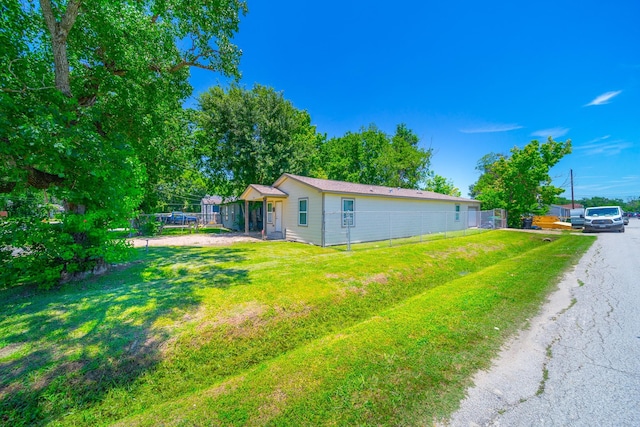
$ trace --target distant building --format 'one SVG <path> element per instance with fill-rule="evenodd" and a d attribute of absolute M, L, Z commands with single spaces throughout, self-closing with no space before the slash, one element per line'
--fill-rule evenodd
<path fill-rule="evenodd" d="M 585 207 L 578 203 L 572 204 L 556 205 L 554 204 L 550 205 L 548 215 L 557 217 L 562 218 L 568 218 L 572 215 L 570 214 L 571 209 L 580 209 Z"/>
<path fill-rule="evenodd" d="M 223 198 L 219 196 L 205 196 L 201 201 L 201 211 L 203 218 L 203 224 L 221 224 L 220 215 L 220 207 L 223 202 Z"/>

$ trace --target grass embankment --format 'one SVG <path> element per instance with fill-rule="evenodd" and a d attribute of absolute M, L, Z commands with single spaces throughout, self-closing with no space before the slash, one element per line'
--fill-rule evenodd
<path fill-rule="evenodd" d="M 497 231 L 463 238 L 350 252 L 282 242 L 236 245 L 225 248 L 153 248 L 135 265 L 102 277 L 47 293 L 14 289 L 1 292 L 3 318 L 0 322 L 0 420 L 13 425 L 47 423 L 95 425 L 121 421 L 123 425 L 138 424 L 289 425 L 420 424 L 448 414 L 459 402 L 473 372 L 486 366 L 503 341 L 535 312 L 562 272 L 592 243 L 593 238 L 572 235 L 552 236 L 553 242 L 544 242 L 541 235 Z"/>

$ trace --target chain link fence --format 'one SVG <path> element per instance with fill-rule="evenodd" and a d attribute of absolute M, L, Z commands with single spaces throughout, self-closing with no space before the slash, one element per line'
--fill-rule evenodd
<path fill-rule="evenodd" d="M 347 250 L 351 250 L 351 245 L 369 242 L 374 246 L 382 244 L 394 245 L 420 242 L 430 240 L 469 235 L 493 229 L 506 228 L 507 221 L 506 212 L 500 208 L 496 210 L 451 212 L 429 211 L 422 212 L 410 211 L 345 211 L 324 213 L 324 246 L 346 246 Z M 130 235 L 153 235 L 166 233 L 170 229 L 178 228 L 187 229 L 197 229 L 203 227 L 223 227 L 223 222 L 219 213 L 196 213 L 174 212 L 172 213 L 142 214 L 131 220 Z"/>
<path fill-rule="evenodd" d="M 453 212 L 416 212 L 346 211 L 325 213 L 324 221 L 325 239 L 325 246 L 336 246 L 345 245 L 349 251 L 352 244 L 370 242 L 374 242 L 374 245 L 386 244 L 390 245 L 420 242 L 435 239 L 462 236 L 481 232 L 492 229 L 506 228 L 506 212 L 500 209 L 485 211 Z"/>
<path fill-rule="evenodd" d="M 151 235 L 162 234 L 165 229 L 180 228 L 184 229 L 189 228 L 195 229 L 208 226 L 215 227 L 221 227 L 221 218 L 219 213 L 198 213 L 176 212 L 171 213 L 141 214 L 135 218 L 130 220 L 130 235 Z"/>

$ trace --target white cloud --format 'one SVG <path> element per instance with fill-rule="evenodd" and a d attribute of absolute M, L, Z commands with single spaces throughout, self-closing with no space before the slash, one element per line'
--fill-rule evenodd
<path fill-rule="evenodd" d="M 554 127 L 556 128 L 545 129 L 536 131 L 531 134 L 531 136 L 536 136 L 542 138 L 549 138 L 547 137 L 557 138 L 561 137 L 565 135 L 569 132 L 570 128 Z"/>
<path fill-rule="evenodd" d="M 603 141 L 610 138 L 610 135 L 604 135 L 606 136 L 598 137 L 587 142 L 587 144 L 592 144 L 598 142 Z"/>
<path fill-rule="evenodd" d="M 591 106 L 608 104 L 610 99 L 618 95 L 623 91 L 620 90 L 618 91 L 613 91 L 607 92 L 597 97 L 589 103 L 584 106 Z"/>
<path fill-rule="evenodd" d="M 628 191 L 630 185 L 637 187 L 639 180 L 633 177 L 626 177 L 622 179 L 618 177 L 612 180 L 610 175 L 609 176 L 601 177 L 602 181 L 597 183 L 584 184 L 575 186 L 575 190 L 587 194 L 593 194 L 602 195 L 602 193 L 612 190 L 617 190 L 622 189 L 625 191 L 616 191 L 619 193 L 623 193 Z"/>
<path fill-rule="evenodd" d="M 596 139 L 584 145 L 574 147 L 576 152 L 580 152 L 585 155 L 592 156 L 596 155 L 601 156 L 611 156 L 619 154 L 626 149 L 633 146 L 632 143 L 621 140 L 605 141 L 602 139 Z M 603 139 L 609 138 L 607 137 Z"/>
<path fill-rule="evenodd" d="M 524 127 L 516 124 L 490 124 L 484 126 L 468 129 L 461 129 L 460 132 L 465 133 L 484 133 L 505 132 L 515 130 L 523 128 Z"/>

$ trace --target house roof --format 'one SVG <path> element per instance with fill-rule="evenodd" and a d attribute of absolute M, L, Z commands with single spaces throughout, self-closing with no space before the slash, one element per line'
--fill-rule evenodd
<path fill-rule="evenodd" d="M 289 179 L 295 180 L 308 185 L 322 192 L 354 194 L 362 195 L 407 198 L 431 200 L 468 202 L 479 202 L 471 199 L 446 195 L 429 191 L 379 186 L 363 184 L 352 183 L 340 181 L 313 178 L 285 173 L 273 184 L 273 188 L 279 186 L 284 180 Z"/>
<path fill-rule="evenodd" d="M 201 204 L 212 205 L 219 205 L 223 203 L 223 198 L 220 196 L 215 195 L 213 196 L 206 196 L 201 200 Z"/>
<path fill-rule="evenodd" d="M 250 184 L 240 197 L 240 199 L 245 200 L 258 200 L 266 197 L 285 198 L 289 196 L 279 189 L 274 186 L 269 186 L 257 184 Z"/>

